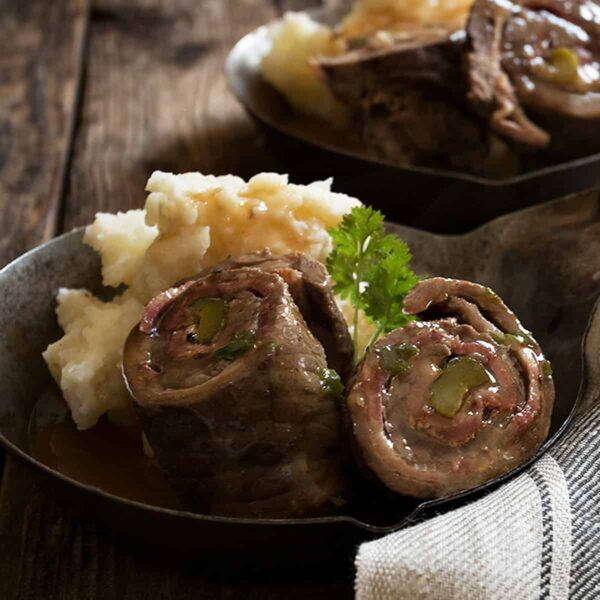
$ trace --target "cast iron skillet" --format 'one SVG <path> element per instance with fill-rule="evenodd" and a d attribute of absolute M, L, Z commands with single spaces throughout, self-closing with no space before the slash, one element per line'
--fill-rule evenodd
<path fill-rule="evenodd" d="M 410 164 L 398 164 L 371 156 L 341 133 L 323 121 L 294 111 L 280 94 L 262 78 L 259 68 L 261 58 L 269 50 L 271 34 L 278 20 L 259 28 L 242 38 L 231 51 L 225 64 L 225 73 L 230 89 L 247 110 L 271 135 L 278 152 L 288 152 L 298 155 L 296 161 L 314 180 L 314 173 L 327 172 L 335 177 L 337 190 L 361 198 L 368 198 L 392 220 L 436 232 L 447 233 L 469 230 L 498 216 L 562 196 L 600 186 L 600 153 L 502 179 L 484 178 L 452 170 L 436 169 Z M 318 21 L 333 24 L 339 21 L 339 10 L 321 9 L 310 13 Z M 321 150 L 315 154 L 315 146 Z"/>
<path fill-rule="evenodd" d="M 29 452 L 28 426 L 34 404 L 40 399 L 49 402 L 59 394 L 39 353 L 60 335 L 54 312 L 54 298 L 58 287 L 85 287 L 106 297 L 112 292 L 101 288 L 98 255 L 81 243 L 82 229 L 60 237 L 22 256 L 0 272 L 0 379 L 3 385 L 0 400 L 0 441 L 11 452 L 34 469 L 56 493 L 109 530 L 141 542 L 173 548 L 192 556 L 234 564 L 240 562 L 275 565 L 294 565 L 348 556 L 358 542 L 402 528 L 411 520 L 476 497 L 479 493 L 497 484 L 499 480 L 458 496 L 425 503 L 394 496 L 365 483 L 364 496 L 337 516 L 299 520 L 253 520 L 214 517 L 155 507 L 124 499 L 65 477 L 35 460 Z M 499 219 L 465 236 L 440 236 L 396 225 L 388 226 L 411 245 L 416 269 L 423 274 L 465 277 L 496 289 L 538 339 L 553 364 L 557 395 L 550 436 L 541 453 L 557 441 L 586 397 L 592 397 L 600 381 L 595 365 L 597 345 L 591 343 L 600 333 L 600 311 L 597 315 L 593 305 L 600 289 L 600 222 L 598 193 L 590 193 L 542 205 Z M 581 348 L 588 323 L 592 323 L 582 357 Z"/>

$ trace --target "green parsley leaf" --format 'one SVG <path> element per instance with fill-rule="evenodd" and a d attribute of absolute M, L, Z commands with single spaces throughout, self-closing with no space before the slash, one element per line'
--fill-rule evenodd
<path fill-rule="evenodd" d="M 321 388 L 324 394 L 336 398 L 342 398 L 344 391 L 344 385 L 341 381 L 339 374 L 335 370 L 323 368 L 318 371 L 321 382 Z"/>
<path fill-rule="evenodd" d="M 357 302 L 360 295 L 359 283 L 376 257 L 376 249 L 383 232 L 383 215 L 378 211 L 356 207 L 350 213 L 346 214 L 338 227 L 329 230 L 334 246 L 333 250 L 328 257 L 327 266 L 335 282 L 335 291 L 344 299 L 350 298 L 353 303 Z"/>
<path fill-rule="evenodd" d="M 388 236 L 391 240 L 389 252 L 381 261 L 369 268 L 368 275 L 369 284 L 363 293 L 361 305 L 368 319 L 379 327 L 379 334 L 386 334 L 405 325 L 415 318 L 403 312 L 403 304 L 406 294 L 418 283 L 419 279 L 412 271 L 409 266 L 412 257 L 406 244 L 395 236 Z"/>
<path fill-rule="evenodd" d="M 329 230 L 334 246 L 327 260 L 327 267 L 335 283 L 334 290 L 341 298 L 350 300 L 354 306 L 354 333 L 355 361 L 359 363 L 357 344 L 358 312 L 362 308 L 368 320 L 377 326 L 370 341 L 370 345 L 380 336 L 409 322 L 414 318 L 403 313 L 403 303 L 405 295 L 419 280 L 410 268 L 411 255 L 407 245 L 396 236 L 385 233 L 383 214 L 369 207 L 356 207 L 350 213 L 345 215 L 339 226 Z"/>
<path fill-rule="evenodd" d="M 215 351 L 214 356 L 213 354 L 215 360 L 223 360 L 231 362 L 255 347 L 255 337 L 253 333 L 248 331 L 234 335 L 233 337 L 227 344 Z"/>

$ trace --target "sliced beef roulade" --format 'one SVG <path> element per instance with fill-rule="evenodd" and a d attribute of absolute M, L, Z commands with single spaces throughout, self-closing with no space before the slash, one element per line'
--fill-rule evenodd
<path fill-rule="evenodd" d="M 501 174 L 513 164 L 502 148 L 502 141 L 493 141 L 467 103 L 467 83 L 464 76 L 463 61 L 465 42 L 465 31 L 452 32 L 435 29 L 421 29 L 409 33 L 403 38 L 380 48 L 368 45 L 338 57 L 319 59 L 318 65 L 332 91 L 354 114 L 359 141 L 380 157 L 394 162 L 447 166 L 480 173 L 494 172 Z"/>
<path fill-rule="evenodd" d="M 140 323 L 129 336 L 124 349 L 124 375 L 142 420 L 144 431 L 161 467 L 166 471 L 192 509 L 215 514 L 260 517 L 285 517 L 318 514 L 340 503 L 345 485 L 339 399 L 341 384 L 327 365 L 323 348 L 309 330 L 281 275 L 252 268 L 231 268 L 207 274 L 162 293 L 149 303 Z"/>
<path fill-rule="evenodd" d="M 590 150 L 589 145 L 599 146 L 597 136 L 590 135 L 591 127 L 600 125 L 600 3 L 594 0 L 519 0 L 476 0 L 472 8 L 468 26 L 470 100 L 489 118 L 492 128 L 502 135 L 526 147 L 541 148 L 549 145 L 558 151 L 569 149 L 573 153 L 574 143 L 579 143 L 576 151 Z"/>
<path fill-rule="evenodd" d="M 300 253 L 292 253 L 274 257 L 270 251 L 266 250 L 230 259 L 208 269 L 205 273 L 216 272 L 232 268 L 251 267 L 278 274 L 286 281 L 290 292 L 310 330 L 324 348 L 329 367 L 337 372 L 345 384 L 353 369 L 353 343 L 345 320 L 334 298 L 330 276 L 323 264 L 308 256 Z"/>
<path fill-rule="evenodd" d="M 348 397 L 348 407 L 359 452 L 368 469 L 387 487 L 398 493 L 423 498 L 444 496 L 476 486 L 519 465 L 535 453 L 548 433 L 554 396 L 554 389 L 550 367 L 536 342 L 496 294 L 483 286 L 459 280 L 432 278 L 419 283 L 405 298 L 405 310 L 421 319 L 393 332 L 377 342 L 359 366 Z"/>

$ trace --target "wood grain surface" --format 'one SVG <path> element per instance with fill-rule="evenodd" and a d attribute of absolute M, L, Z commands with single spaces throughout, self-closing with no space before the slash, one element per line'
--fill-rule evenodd
<path fill-rule="evenodd" d="M 260 170 L 277 168 L 276 161 L 262 151 L 260 135 L 235 100 L 227 91 L 222 71 L 226 54 L 238 37 L 277 14 L 273 4 L 262 0 L 153 0 L 124 2 L 112 0 L 101 0 L 93 4 L 85 87 L 65 209 L 65 230 L 89 222 L 96 211 L 112 211 L 142 206 L 145 198 L 144 185 L 152 170 L 180 171 L 196 170 L 217 174 L 228 172 L 248 175 Z"/>
<path fill-rule="evenodd" d="M 87 0 L 55 0 L 51 2 L 12 0 L 0 0 L 0 80 L 2 88 L 0 101 L 0 266 L 32 247 L 56 234 L 74 127 L 88 12 Z"/>
<path fill-rule="evenodd" d="M 56 234 L 90 221 L 95 212 L 125 210 L 143 205 L 145 181 L 154 168 L 174 171 L 197 170 L 219 174 L 229 172 L 247 176 L 262 170 L 295 172 L 303 158 L 273 150 L 227 90 L 222 71 L 227 52 L 240 36 L 285 11 L 320 5 L 320 0 L 93 0 L 0 0 L 0 228 L 0 264 Z M 7 459 L 0 491 L 0 598 L 5 599 L 203 599 L 352 598 L 352 574 L 348 572 L 333 576 L 299 570 L 291 574 L 265 573 L 254 576 L 208 572 L 201 564 L 181 563 L 112 538 L 80 520 L 15 459 Z"/>
<path fill-rule="evenodd" d="M 225 599 L 272 600 L 339 599 L 352 597 L 351 573 L 337 573 L 333 578 L 324 571 L 319 573 L 299 567 L 295 572 L 284 574 L 269 570 L 260 574 L 241 574 L 234 569 L 218 573 L 209 570 L 200 562 L 179 562 L 166 553 L 149 551 L 110 537 L 72 515 L 68 508 L 55 501 L 45 488 L 38 484 L 27 469 L 13 461 L 8 461 L 5 474 L 6 482 L 0 498 L 0 597 L 4 599 L 127 600 L 147 599 L 192 600 Z"/>

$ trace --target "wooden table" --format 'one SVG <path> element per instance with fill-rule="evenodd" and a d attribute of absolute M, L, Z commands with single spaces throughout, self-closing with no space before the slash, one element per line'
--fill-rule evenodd
<path fill-rule="evenodd" d="M 221 68 L 229 49 L 240 36 L 286 10 L 316 5 L 319 1 L 263 0 L 0 0 L 0 264 L 5 264 L 18 255 L 60 233 L 91 221 L 95 212 L 125 210 L 143 205 L 145 180 L 154 169 L 178 172 L 193 170 L 216 174 L 233 173 L 246 176 L 265 170 L 295 173 L 303 157 L 273 152 L 226 88 Z M 0 599 L 8 599 L 167 598 L 343 598 L 352 596 L 352 573 L 333 579 L 299 570 L 292 577 L 269 573 L 239 581 L 236 573 L 216 579 L 196 564 L 175 564 L 166 557 L 145 554 L 83 524 L 34 480 L 23 466 L 8 456 L 4 469 L 0 499 Z"/>

